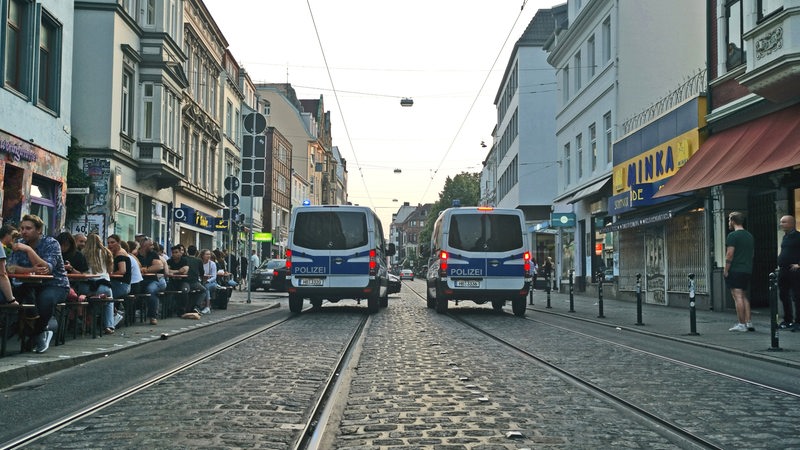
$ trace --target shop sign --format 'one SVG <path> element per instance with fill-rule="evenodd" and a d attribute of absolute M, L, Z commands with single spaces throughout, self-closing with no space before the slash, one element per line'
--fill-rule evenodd
<path fill-rule="evenodd" d="M 30 145 L 25 142 L 4 134 L 2 134 L 2 138 L 0 140 L 0 152 L 4 152 L 11 156 L 11 159 L 15 161 L 36 161 L 37 159 L 36 152 L 30 149 Z"/>
<path fill-rule="evenodd" d="M 657 182 L 637 184 L 632 185 L 630 190 L 610 197 L 608 201 L 608 210 L 610 215 L 618 215 L 632 210 L 638 207 L 649 206 L 665 202 L 676 198 L 676 196 L 670 196 L 658 198 L 652 198 L 665 184 L 670 178 L 666 178 Z"/>
<path fill-rule="evenodd" d="M 217 231 L 218 218 L 212 216 L 185 205 L 182 206 L 173 210 L 173 217 L 176 222 L 185 223 L 204 229 L 212 231 Z"/>
<path fill-rule="evenodd" d="M 574 227 L 576 222 L 576 218 L 575 213 L 551 213 L 550 223 L 552 227 Z"/>

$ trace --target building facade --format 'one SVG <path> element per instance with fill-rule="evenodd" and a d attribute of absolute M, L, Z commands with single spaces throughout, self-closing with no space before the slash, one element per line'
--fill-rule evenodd
<path fill-rule="evenodd" d="M 0 124 L 0 169 L 2 188 L 2 218 L 4 223 L 18 223 L 23 215 L 30 213 L 40 216 L 45 221 L 45 232 L 50 233 L 60 229 L 65 223 L 66 184 L 68 151 L 71 143 L 72 91 L 72 41 L 75 27 L 72 1 L 47 0 L 34 1 L 1 0 L 4 21 L 0 36 Z"/>

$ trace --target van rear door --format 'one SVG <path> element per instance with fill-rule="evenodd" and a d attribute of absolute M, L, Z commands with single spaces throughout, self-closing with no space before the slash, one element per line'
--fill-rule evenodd
<path fill-rule="evenodd" d="M 301 211 L 296 214 L 294 226 L 294 233 L 292 245 L 292 276 L 297 279 L 296 286 L 323 287 L 328 285 L 328 276 L 330 272 L 331 249 L 333 245 L 329 234 L 326 230 L 330 229 L 331 212 L 309 210 Z"/>
<path fill-rule="evenodd" d="M 338 210 L 331 214 L 330 221 L 330 229 L 332 233 L 329 267 L 330 279 L 330 287 L 338 287 L 367 286 L 369 282 L 369 263 L 370 259 L 369 232 L 366 212 L 359 211 Z"/>

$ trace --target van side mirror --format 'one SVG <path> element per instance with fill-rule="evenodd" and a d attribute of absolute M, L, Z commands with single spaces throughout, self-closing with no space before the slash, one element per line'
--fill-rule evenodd
<path fill-rule="evenodd" d="M 396 252 L 396 247 L 394 243 L 390 243 L 388 244 L 387 253 L 386 251 L 387 256 L 393 256 Z"/>

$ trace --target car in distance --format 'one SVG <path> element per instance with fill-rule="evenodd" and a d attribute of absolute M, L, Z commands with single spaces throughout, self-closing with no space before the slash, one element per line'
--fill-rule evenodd
<path fill-rule="evenodd" d="M 289 273 L 285 259 L 271 259 L 262 263 L 258 268 L 253 271 L 251 278 L 251 290 L 263 289 L 267 291 L 271 289 L 277 291 L 286 291 L 286 278 Z"/>
<path fill-rule="evenodd" d="M 388 275 L 388 294 L 400 293 L 402 283 L 401 282 L 400 277 L 394 274 L 390 273 Z"/>
<path fill-rule="evenodd" d="M 400 273 L 400 279 L 402 280 L 406 279 L 414 281 L 414 272 L 410 269 L 402 269 Z"/>

